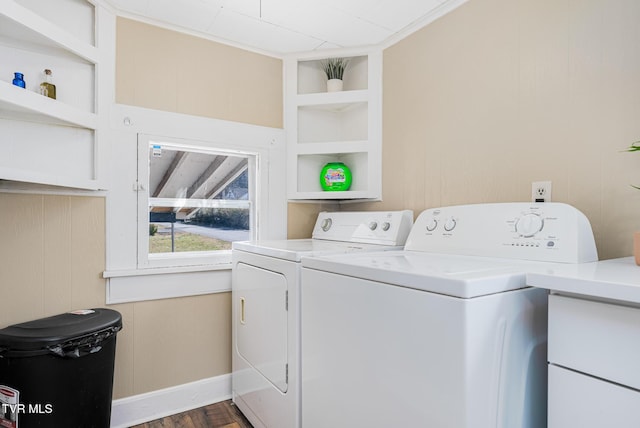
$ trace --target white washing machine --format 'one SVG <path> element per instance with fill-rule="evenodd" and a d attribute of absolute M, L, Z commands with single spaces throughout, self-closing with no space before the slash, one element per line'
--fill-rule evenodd
<path fill-rule="evenodd" d="M 505 203 L 446 207 L 424 211 L 417 220 L 408 238 L 404 251 L 340 256 L 302 258 L 302 427 L 307 428 L 347 427 L 528 428 L 546 428 L 546 391 L 547 291 L 525 286 L 525 273 L 551 270 L 560 263 L 578 263 L 598 260 L 591 226 L 585 216 L 571 206 L 554 203 Z"/>
<path fill-rule="evenodd" d="M 319 214 L 313 232 L 312 239 L 233 242 L 232 300 L 232 386 L 233 400 L 255 428 L 299 428 L 300 423 L 300 261 L 302 256 L 402 249 L 413 222 L 412 210 L 386 212 L 323 212 Z"/>

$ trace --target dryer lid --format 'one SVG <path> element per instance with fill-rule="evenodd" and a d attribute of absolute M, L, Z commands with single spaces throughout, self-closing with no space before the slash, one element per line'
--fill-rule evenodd
<path fill-rule="evenodd" d="M 318 240 L 314 239 L 299 239 L 297 240 L 250 241 L 238 242 L 234 242 L 232 245 L 233 250 L 237 250 L 295 262 L 299 262 L 303 256 L 318 256 L 334 254 L 338 253 L 341 254 L 364 251 L 375 251 L 398 250 L 404 248 L 400 246 L 388 246 L 373 244 Z"/>

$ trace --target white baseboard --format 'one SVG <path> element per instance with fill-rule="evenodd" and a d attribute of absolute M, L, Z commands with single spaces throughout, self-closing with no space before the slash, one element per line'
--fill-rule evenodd
<path fill-rule="evenodd" d="M 115 400 L 112 402 L 111 428 L 125 428 L 178 413 L 226 400 L 231 398 L 231 374 L 223 375 L 151 392 Z"/>

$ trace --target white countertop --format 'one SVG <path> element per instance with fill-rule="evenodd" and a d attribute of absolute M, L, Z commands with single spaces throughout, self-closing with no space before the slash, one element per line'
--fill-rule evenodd
<path fill-rule="evenodd" d="M 601 298 L 612 299 L 629 302 L 640 303 L 640 266 L 636 265 L 633 257 L 622 258 L 589 263 L 560 265 L 547 270 L 543 273 L 527 273 L 527 285 L 562 292 L 572 293 Z"/>

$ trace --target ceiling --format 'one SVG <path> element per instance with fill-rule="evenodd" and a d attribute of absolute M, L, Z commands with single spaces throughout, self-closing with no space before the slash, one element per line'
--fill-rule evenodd
<path fill-rule="evenodd" d="M 288 53 L 383 44 L 401 38 L 452 10 L 467 0 L 243 0 L 106 0 L 124 15 L 189 31 L 212 39 L 276 56 L 282 56 Z"/>

